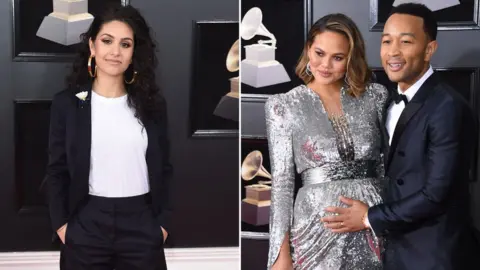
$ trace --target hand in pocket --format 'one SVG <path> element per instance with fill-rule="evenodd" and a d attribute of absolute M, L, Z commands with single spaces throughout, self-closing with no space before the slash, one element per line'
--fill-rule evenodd
<path fill-rule="evenodd" d="M 168 236 L 168 235 L 167 231 L 162 227 L 161 228 L 163 235 L 163 240 L 164 244 L 166 240 Z"/>
<path fill-rule="evenodd" d="M 65 224 L 57 230 L 57 234 L 64 245 L 65 243 L 65 237 L 68 223 Z"/>

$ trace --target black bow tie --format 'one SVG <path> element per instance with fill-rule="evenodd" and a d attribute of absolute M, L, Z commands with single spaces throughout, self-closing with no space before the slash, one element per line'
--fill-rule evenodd
<path fill-rule="evenodd" d="M 401 103 L 399 102 L 404 101 L 405 106 L 406 105 L 408 104 L 408 100 L 406 96 L 407 95 L 401 94 L 400 94 L 396 91 L 394 91 L 393 94 L 393 99 L 396 104 Z"/>

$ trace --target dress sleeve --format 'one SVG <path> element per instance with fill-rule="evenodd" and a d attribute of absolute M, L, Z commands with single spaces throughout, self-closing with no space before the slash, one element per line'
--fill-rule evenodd
<path fill-rule="evenodd" d="M 281 247 L 286 235 L 290 230 L 292 222 L 293 210 L 293 198 L 295 178 L 293 153 L 291 131 L 290 129 L 291 123 L 290 115 L 282 95 L 276 95 L 269 98 L 265 105 L 266 124 L 272 179 L 272 187 L 269 231 L 269 242 L 268 269 L 270 269 L 278 257 Z"/>
<path fill-rule="evenodd" d="M 388 104 L 388 91 L 385 86 L 376 83 L 372 85 L 373 101 L 375 105 L 377 113 L 378 125 L 381 136 L 381 150 L 378 162 L 377 163 L 377 175 L 382 179 L 385 173 L 384 162 L 384 158 L 387 152 L 388 146 L 388 139 L 387 134 L 382 133 L 383 127 L 381 126 L 385 124 L 386 113 Z"/>

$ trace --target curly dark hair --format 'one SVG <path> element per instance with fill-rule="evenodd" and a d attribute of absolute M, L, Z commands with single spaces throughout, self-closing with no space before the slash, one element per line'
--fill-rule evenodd
<path fill-rule="evenodd" d="M 78 55 L 73 64 L 73 68 L 72 72 L 67 78 L 67 84 L 70 89 L 74 89 L 86 84 L 93 82 L 93 78 L 89 76 L 87 67 L 88 59 L 90 55 L 89 41 L 90 37 L 94 42 L 103 24 L 113 21 L 120 21 L 125 23 L 130 26 L 134 34 L 134 49 L 132 63 L 125 72 L 126 81 L 132 78 L 134 69 L 137 73 L 136 78 L 134 83 L 130 85 L 126 84 L 126 90 L 128 94 L 128 105 L 135 110 L 135 117 L 142 121 L 149 119 L 157 119 L 156 115 L 164 110 L 165 102 L 155 79 L 155 69 L 157 65 L 157 59 L 155 53 L 156 45 L 150 34 L 150 28 L 145 20 L 138 10 L 131 6 L 123 6 L 119 4 L 109 6 L 104 14 L 95 17 L 87 32 L 81 35 L 81 40 Z"/>

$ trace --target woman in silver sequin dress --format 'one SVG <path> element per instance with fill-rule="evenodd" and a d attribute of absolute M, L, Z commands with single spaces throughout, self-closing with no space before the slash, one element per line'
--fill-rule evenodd
<path fill-rule="evenodd" d="M 326 214 L 324 208 L 331 205 L 340 206 L 339 195 L 357 199 L 372 205 L 380 203 L 381 179 L 383 171 L 381 124 L 388 91 L 381 85 L 370 83 L 372 73 L 367 64 L 363 39 L 355 24 L 347 17 L 341 14 L 331 14 L 320 19 L 312 26 L 302 55 L 296 70 L 297 74 L 305 83 L 284 94 L 278 94 L 269 98 L 265 105 L 267 131 L 272 177 L 272 200 L 270 218 L 270 241 L 268 269 L 374 270 L 382 268 L 378 240 L 367 230 L 351 233 L 337 234 L 324 227 L 319 219 Z M 299 190 L 294 203 L 294 189 L 295 169 L 301 176 L 303 185 Z"/>

